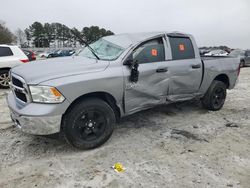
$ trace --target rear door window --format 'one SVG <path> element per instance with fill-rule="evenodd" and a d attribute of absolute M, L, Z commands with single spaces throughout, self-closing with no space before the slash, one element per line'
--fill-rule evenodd
<path fill-rule="evenodd" d="M 195 54 L 193 46 L 191 41 L 190 38 L 186 37 L 174 37 L 170 36 L 169 39 L 171 47 L 172 53 L 172 59 L 175 60 L 187 59 L 191 59 L 195 58 Z"/>
<path fill-rule="evenodd" d="M 162 38 L 158 38 L 156 39 L 150 40 L 148 41 L 143 43 L 134 50 L 133 54 L 133 58 L 135 61 L 136 59 L 138 63 L 148 63 L 165 61 L 165 53 L 164 46 Z"/>
<path fill-rule="evenodd" d="M 0 57 L 8 56 L 12 56 L 13 54 L 10 48 L 8 47 L 0 47 Z"/>

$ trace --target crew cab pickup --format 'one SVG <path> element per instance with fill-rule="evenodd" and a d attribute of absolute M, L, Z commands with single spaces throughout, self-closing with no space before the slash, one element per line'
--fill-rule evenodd
<path fill-rule="evenodd" d="M 64 134 L 69 143 L 78 148 L 83 149 L 95 148 L 107 141 L 111 135 L 116 121 L 120 118 L 160 104 L 165 104 L 199 98 L 206 109 L 214 111 L 221 109 L 225 101 L 227 89 L 234 89 L 240 70 L 240 61 L 236 58 L 222 57 L 218 58 L 212 57 L 201 58 L 195 41 L 192 35 L 180 33 L 154 32 L 150 33 L 123 34 L 104 37 L 84 48 L 79 54 L 72 57 L 66 57 L 37 62 L 16 67 L 11 70 L 11 86 L 12 92 L 6 97 L 13 123 L 24 132 L 37 135 L 47 135 L 60 132 Z"/>

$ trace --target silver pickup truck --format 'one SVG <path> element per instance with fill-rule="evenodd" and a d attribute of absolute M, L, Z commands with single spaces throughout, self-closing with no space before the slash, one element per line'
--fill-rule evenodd
<path fill-rule="evenodd" d="M 11 70 L 11 86 L 12 92 L 6 97 L 14 125 L 24 132 L 37 135 L 47 135 L 60 132 L 64 135 L 68 142 L 79 149 L 88 149 L 97 147 L 107 141 L 111 135 L 116 121 L 120 118 L 160 104 L 165 104 L 199 98 L 206 109 L 215 111 L 221 109 L 225 101 L 226 95 L 226 90 L 234 88 L 240 71 L 240 61 L 236 58 L 219 58 L 211 57 L 201 58 L 193 36 L 181 33 L 155 32 L 151 33 L 123 34 L 104 37 L 86 47 L 77 56 L 40 61 L 19 66 Z"/>

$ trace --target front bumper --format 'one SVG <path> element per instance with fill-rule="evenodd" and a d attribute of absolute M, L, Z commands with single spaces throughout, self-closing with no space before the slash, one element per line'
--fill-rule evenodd
<path fill-rule="evenodd" d="M 60 132 L 61 123 L 62 115 L 66 110 L 69 104 L 66 100 L 63 103 L 59 104 L 45 104 L 31 103 L 22 108 L 18 107 L 17 101 L 12 93 L 11 93 L 7 96 L 7 100 L 8 106 L 10 110 L 10 114 L 11 118 L 14 123 L 15 127 L 19 128 L 21 131 L 27 133 L 37 135 L 47 135 L 56 133 Z"/>
<path fill-rule="evenodd" d="M 14 126 L 18 128 L 23 132 L 36 135 L 47 135 L 56 133 L 60 132 L 61 116 L 41 117 L 36 117 L 24 116 L 20 115 L 15 112 L 10 110 L 11 111 L 10 114 L 11 118 L 14 123 Z"/>

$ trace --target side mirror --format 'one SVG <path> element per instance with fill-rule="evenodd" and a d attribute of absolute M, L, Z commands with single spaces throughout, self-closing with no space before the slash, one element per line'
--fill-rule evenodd
<path fill-rule="evenodd" d="M 133 55 L 131 53 L 127 58 L 125 62 L 124 61 L 124 65 L 130 66 L 129 67 L 131 70 L 131 74 L 129 78 L 130 81 L 134 83 L 138 82 L 139 76 L 138 66 L 139 67 L 138 61 L 133 59 Z"/>
<path fill-rule="evenodd" d="M 133 65 L 134 59 L 133 61 L 133 56 L 131 53 L 127 58 L 125 62 L 124 61 L 124 65 L 127 65 L 131 67 Z"/>
<path fill-rule="evenodd" d="M 137 61 L 133 62 L 133 65 L 131 66 L 131 70 L 130 81 L 135 83 L 138 82 L 139 77 L 139 73 L 138 69 L 139 65 Z"/>

